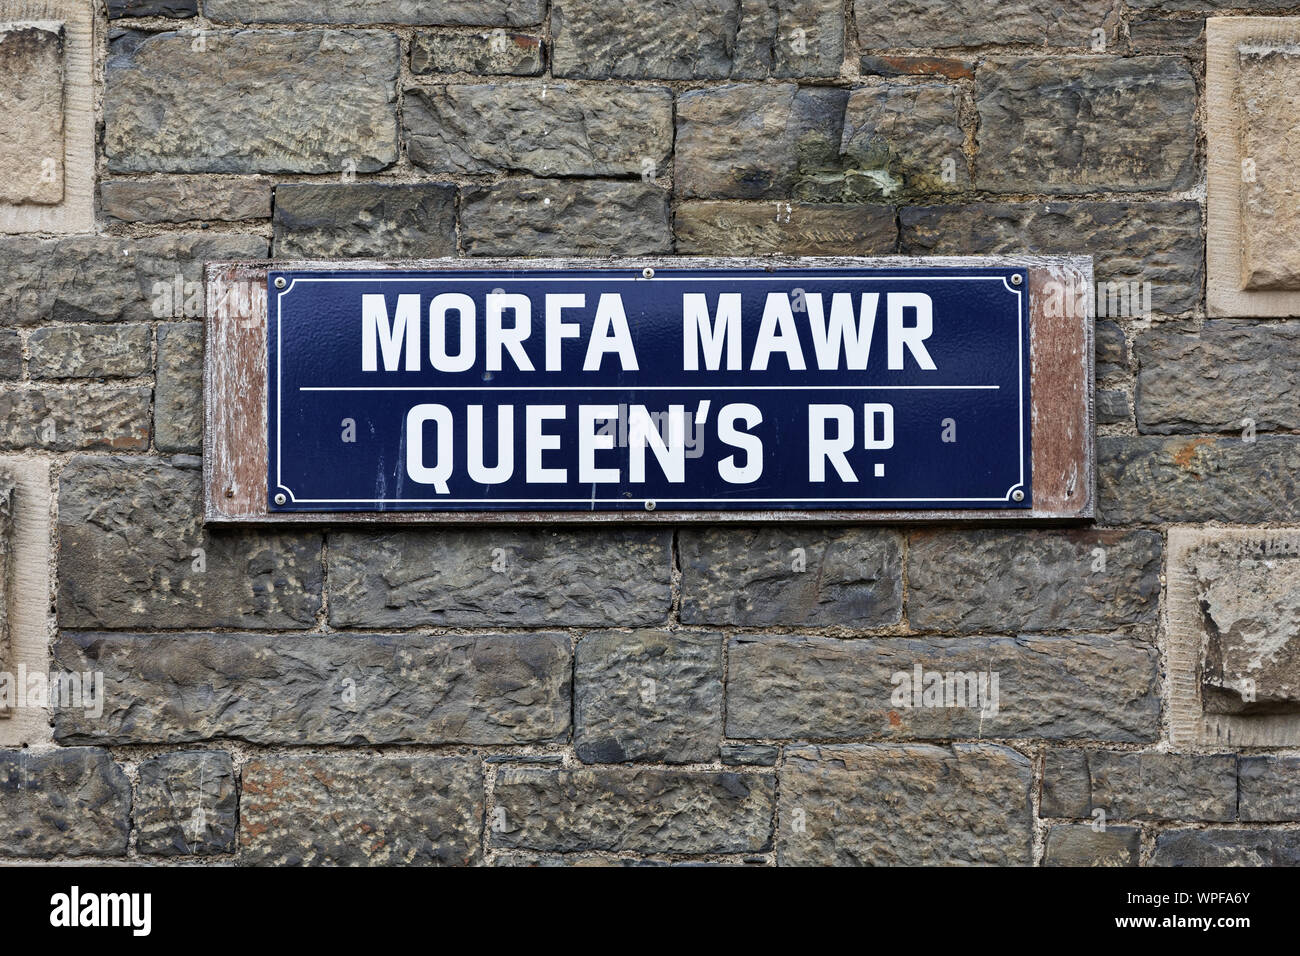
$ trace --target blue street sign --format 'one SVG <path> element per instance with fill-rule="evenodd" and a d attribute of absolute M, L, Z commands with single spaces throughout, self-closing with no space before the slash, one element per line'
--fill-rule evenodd
<path fill-rule="evenodd" d="M 269 275 L 268 495 L 271 512 L 462 511 L 688 511 L 1028 509 L 1031 495 L 1028 271 L 1020 268 L 937 267 L 896 269 L 610 269 L 598 271 L 271 271 Z"/>

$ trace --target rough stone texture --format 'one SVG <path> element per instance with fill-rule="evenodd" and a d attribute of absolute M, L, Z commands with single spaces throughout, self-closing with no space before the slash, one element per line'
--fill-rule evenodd
<path fill-rule="evenodd" d="M 1099 520 L 1112 524 L 1220 521 L 1231 523 L 1252 524 L 1300 519 L 1300 444 L 1292 436 L 1261 436 L 1254 442 L 1208 436 L 1175 439 L 1156 436 L 1098 436 L 1098 480 Z"/>
<path fill-rule="evenodd" d="M 1108 42 L 1113 42 L 1118 25 L 1118 16 L 1110 0 L 1084 0 L 1068 3 L 1057 0 L 1019 0 L 1013 3 L 998 3 L 987 0 L 906 0 L 885 4 L 857 0 L 854 9 L 859 41 L 863 49 L 976 47 L 984 45 L 1023 44 L 1061 48 L 1087 48 L 1091 43 L 1093 29 L 1105 29 Z"/>
<path fill-rule="evenodd" d="M 1100 831 L 1095 831 L 1091 824 L 1059 824 L 1051 827 L 1046 838 L 1043 866 L 1098 867 L 1138 867 L 1142 831 L 1135 827 L 1109 826 Z"/>
<path fill-rule="evenodd" d="M 615 763 L 634 760 L 674 763 L 707 762 L 718 758 L 722 727 L 723 699 L 722 672 L 722 635 L 670 631 L 601 632 L 584 636 L 577 645 L 574 676 L 574 745 L 578 758 L 586 763 Z"/>
<path fill-rule="evenodd" d="M 1101 425 L 1125 423 L 1132 421 L 1132 415 L 1129 405 L 1129 398 L 1126 392 L 1122 390 L 1107 390 L 1103 389 L 1097 391 L 1095 397 L 1096 422 Z"/>
<path fill-rule="evenodd" d="M 411 40 L 411 70 L 416 75 L 464 72 L 478 74 L 537 76 L 543 72 L 543 46 L 541 36 L 533 34 L 507 33 L 502 29 L 488 33 L 418 33 Z"/>
<path fill-rule="evenodd" d="M 396 82 L 400 57 L 397 37 L 377 32 L 320 30 L 302 31 L 205 31 L 202 53 L 191 48 L 196 38 L 182 33 L 155 34 L 115 46 L 105 68 L 104 147 L 109 169 L 116 172 L 367 172 L 385 168 L 398 160 Z M 203 117 L 202 135 L 195 135 L 195 117 Z"/>
<path fill-rule="evenodd" d="M 422 626 L 636 626 L 664 622 L 670 606 L 671 532 L 664 530 L 613 529 L 545 530 L 501 529 L 368 532 L 338 532 L 330 535 L 330 621 L 334 626 L 399 627 Z"/>
<path fill-rule="evenodd" d="M 902 605 L 901 538 L 895 532 L 866 529 L 828 529 L 770 526 L 762 528 L 742 529 L 725 527 L 681 530 L 678 543 L 681 568 L 682 620 L 689 624 L 850 626 L 859 629 L 889 627 L 900 622 Z"/>
<path fill-rule="evenodd" d="M 976 60 L 922 55 L 918 56 L 900 55 L 862 55 L 859 62 L 860 71 L 863 75 L 898 76 L 927 75 L 942 76 L 951 79 L 973 79 L 976 64 Z"/>
<path fill-rule="evenodd" d="M 204 261 L 266 258 L 266 240 L 258 236 L 176 233 L 142 239 L 83 237 L 54 240 L 0 238 L 0 273 L 6 280 L 0 287 L 0 324 L 26 326 L 49 320 L 78 322 L 160 318 L 184 303 L 172 303 L 171 292 L 176 277 L 180 275 L 182 286 L 201 282 Z M 168 293 L 167 301 L 159 305 L 155 285 Z"/>
<path fill-rule="evenodd" d="M 20 377 L 22 372 L 22 344 L 20 336 L 15 329 L 0 329 L 0 379 L 16 379 Z"/>
<path fill-rule="evenodd" d="M 413 635 L 266 636 L 253 634 L 150 635 L 64 631 L 56 644 L 55 657 L 71 670 L 103 670 L 111 690 L 102 719 L 88 718 L 82 710 L 61 708 L 56 717 L 56 737 L 61 740 L 111 743 L 180 742 L 225 738 L 268 744 L 514 744 L 555 741 L 567 735 L 570 718 L 570 655 L 568 638 L 554 633 L 432 637 Z"/>
<path fill-rule="evenodd" d="M 950 747 L 866 744 L 839 746 L 808 746 L 788 749 L 782 774 L 777 843 L 778 861 L 784 865 L 911 865 L 960 864 L 1024 865 L 1031 863 L 1032 812 L 1030 802 L 1031 762 L 1019 752 L 998 746 L 955 744 Z"/>
<path fill-rule="evenodd" d="M 366 754 L 322 757 L 292 754 L 257 757 L 244 767 L 240 833 L 241 863 L 263 865 L 464 865 L 478 862 L 485 801 L 482 767 L 477 756 L 417 756 L 393 758 Z"/>
<path fill-rule="evenodd" d="M 153 17 L 186 18 L 196 16 L 198 11 L 198 0 L 108 0 L 108 14 L 110 19 L 129 17 Z"/>
<path fill-rule="evenodd" d="M 979 530 L 975 531 L 921 531 L 910 534 L 908 553 L 908 619 L 913 629 L 944 632 L 1016 632 L 1040 630 L 1101 630 L 1156 621 L 1160 591 L 1161 539 L 1157 533 L 1116 531 Z"/>
<path fill-rule="evenodd" d="M 1180 866 L 1206 867 L 1211 866 L 1300 866 L 1300 831 L 1275 830 L 1171 829 L 1158 834 L 1152 864 L 1157 867 Z"/>
<path fill-rule="evenodd" d="M 1300 555 L 1292 551 L 1245 553 L 1235 542 L 1207 543 L 1190 553 L 1189 569 L 1195 577 L 1202 627 L 1205 633 L 1200 670 L 1203 708 L 1208 713 L 1271 713 L 1300 711 Z M 1252 693 L 1242 693 L 1248 685 Z"/>
<path fill-rule="evenodd" d="M 1241 133 L 1240 157 L 1254 159 L 1257 171 L 1253 182 L 1241 182 L 1241 263 L 1243 288 L 1253 290 L 1300 289 L 1300 252 L 1294 241 L 1296 222 L 1296 196 L 1300 186 L 1300 174 L 1291 158 L 1300 150 L 1300 128 L 1287 117 L 1300 107 L 1300 52 L 1291 39 L 1260 37 L 1237 46 L 1237 84 L 1236 95 Z"/>
<path fill-rule="evenodd" d="M 1129 26 L 1129 48 L 1133 54 L 1179 53 L 1192 56 L 1205 56 L 1205 19 L 1177 20 L 1146 18 L 1136 14 L 1131 16 Z"/>
<path fill-rule="evenodd" d="M 504 828 L 493 827 L 490 837 L 492 846 L 562 852 L 599 850 L 662 853 L 723 853 L 760 852 L 770 849 L 776 778 L 771 774 L 657 769 L 603 768 L 564 770 L 505 767 L 498 771 L 495 787 L 496 804 L 504 813 Z"/>
<path fill-rule="evenodd" d="M 722 763 L 726 765 L 740 765 L 775 766 L 780 756 L 780 747 L 772 745 L 736 744 L 723 744 L 720 755 Z"/>
<path fill-rule="evenodd" d="M 229 754 L 211 751 L 190 751 L 166 754 L 141 762 L 136 790 L 134 814 L 138 852 L 165 856 L 222 854 L 235 851 L 238 805 L 233 763 Z"/>
<path fill-rule="evenodd" d="M 1252 822 L 1292 822 L 1300 820 L 1300 756 L 1244 756 L 1239 759 L 1238 775 L 1239 781 L 1239 796 L 1238 812 L 1240 820 Z"/>
<path fill-rule="evenodd" d="M 1177 315 L 1194 308 L 1199 302 L 1204 270 L 1200 204 L 1194 201 L 1116 202 L 1071 201 L 1067 202 L 984 203 L 900 208 L 901 252 L 914 255 L 999 254 L 1092 254 L 1098 282 L 1137 280 L 1152 282 L 1152 307 L 1157 311 Z"/>
<path fill-rule="evenodd" d="M 849 164 L 855 193 L 870 196 L 875 192 L 884 200 L 901 193 L 912 194 L 958 188 L 969 183 L 970 178 L 964 148 L 966 137 L 959 120 L 959 94 L 952 84 L 933 82 L 925 83 L 889 83 L 853 89 L 846 106 L 841 155 Z"/>
<path fill-rule="evenodd" d="M 1090 751 L 1086 754 L 1090 779 L 1091 808 L 1104 809 L 1109 820 L 1199 820 L 1228 823 L 1236 818 L 1237 796 L 1236 757 L 1232 755 L 1204 755 L 1151 752 L 1143 753 L 1122 753 L 1107 751 Z"/>
<path fill-rule="evenodd" d="M 271 182 L 259 179 L 224 179 L 215 181 L 197 177 L 173 177 L 161 180 L 111 180 L 100 184 L 100 207 L 106 216 L 120 221 L 146 223 L 209 221 L 233 222 L 269 218 L 271 214 Z"/>
<path fill-rule="evenodd" d="M 447 257 L 456 255 L 455 186 L 449 184 L 305 183 L 280 185 L 275 191 L 273 255 L 280 258 L 334 258 L 365 257 L 386 259 Z"/>
<path fill-rule="evenodd" d="M 0 449 L 37 448 L 52 451 L 101 450 L 140 451 L 148 448 L 150 424 L 150 389 L 146 387 L 114 388 L 93 386 L 78 388 L 25 388 L 0 393 Z"/>
<path fill-rule="evenodd" d="M 1080 750 L 1053 750 L 1045 752 L 1041 793 L 1040 816 L 1044 818 L 1088 818 L 1092 809 L 1087 752 Z"/>
<path fill-rule="evenodd" d="M 10 606 L 17 576 L 16 567 L 20 544 L 14 537 L 14 516 L 16 483 L 14 476 L 7 470 L 0 470 L 0 672 L 12 676 L 17 669 L 13 653 L 16 641 L 10 620 L 18 615 L 15 608 L 12 612 Z M 10 703 L 0 703 L 0 718 L 8 718 L 12 716 Z M 11 676 L 6 676 L 3 680 L 8 690 L 13 690 L 18 682 Z"/>
<path fill-rule="evenodd" d="M 201 449 L 203 418 L 202 398 L 204 333 L 201 323 L 160 323 L 157 330 L 157 377 L 154 401 L 154 444 L 160 451 L 199 453 Z"/>
<path fill-rule="evenodd" d="M 63 470 L 59 486 L 59 622 L 62 627 L 155 628 L 218 627 L 302 628 L 313 625 L 322 600 L 321 539 L 318 532 L 205 530 L 201 521 L 201 475 L 199 459 L 116 456 L 85 456 L 72 459 Z"/>
<path fill-rule="evenodd" d="M 640 176 L 648 169 L 652 178 L 666 170 L 672 146 L 672 92 L 664 88 L 537 83 L 449 85 L 406 90 L 403 119 L 410 160 L 418 167 L 436 173 L 471 174 L 516 171 L 543 176 Z"/>
<path fill-rule="evenodd" d="M 794 198 L 825 202 L 877 202 L 957 187 L 968 180 L 955 88 L 947 84 L 888 81 L 851 90 L 783 84 L 767 86 L 740 84 L 691 91 L 678 96 L 675 187 L 682 197 L 725 198 Z M 760 151 L 753 148 L 755 141 L 765 144 Z"/>
<path fill-rule="evenodd" d="M 545 0 L 331 0 L 327 4 L 315 0 L 204 0 L 204 15 L 216 21 L 353 24 L 386 23 L 418 25 L 523 26 L 541 24 L 545 11 Z"/>
<path fill-rule="evenodd" d="M 1141 334 L 1135 346 L 1141 369 L 1137 379 L 1136 399 L 1139 431 L 1163 434 L 1226 431 L 1241 432 L 1250 418 L 1259 431 L 1300 428 L 1300 330 L 1284 323 L 1261 324 L 1256 320 L 1206 321 L 1198 334 L 1156 329 Z"/>
<path fill-rule="evenodd" d="M 654 255 L 672 252 L 669 192 L 651 183 L 572 180 L 509 179 L 492 185 L 464 190 L 461 203 L 461 237 L 467 255 L 490 256 L 562 256 Z"/>
<path fill-rule="evenodd" d="M 6 118 L 4 136 L 0 138 L 0 202 L 12 204 L 32 203 L 46 205 L 59 203 L 64 197 L 64 24 L 50 21 L 0 23 L 0 114 Z"/>
<path fill-rule="evenodd" d="M 106 751 L 93 748 L 72 748 L 41 751 L 0 749 L 0 856 L 47 858 L 58 856 L 122 856 L 126 854 L 131 812 L 131 787 L 126 775 Z"/>
<path fill-rule="evenodd" d="M 602 79 L 611 77 L 686 80 L 780 77 L 838 76 L 844 55 L 844 17 L 840 0 L 656 0 L 634 5 L 618 5 L 596 0 L 556 0 L 551 12 L 555 75 Z"/>
<path fill-rule="evenodd" d="M 1124 332 L 1118 323 L 1112 320 L 1098 319 L 1095 323 L 1094 335 L 1095 353 L 1095 376 L 1098 381 L 1124 374 L 1128 368 L 1128 350 Z"/>
<path fill-rule="evenodd" d="M 977 72 L 975 101 L 980 118 L 976 183 L 980 188 L 1008 192 L 1085 193 L 1099 191 L 1171 190 L 1191 187 L 1196 173 L 1196 84 L 1183 59 L 1170 57 L 1110 58 L 1092 56 L 1054 58 L 992 57 L 982 62 Z"/>
<path fill-rule="evenodd" d="M 47 327 L 35 330 L 28 338 L 29 374 L 33 379 L 112 377 L 131 377 L 146 374 L 152 370 L 152 337 L 149 325 L 101 325 L 71 325 Z"/>
<path fill-rule="evenodd" d="M 944 740 L 952 737 L 1082 739 L 1130 742 L 1155 740 L 1159 732 L 1158 656 L 1155 648 L 1135 639 L 1090 635 L 1074 637 L 973 638 L 969 637 L 842 639 L 818 637 L 748 636 L 730 639 L 727 684 L 727 737 L 743 739 L 844 739 L 874 736 Z M 931 682 L 931 673 L 944 675 L 944 700 L 913 707 L 916 667 L 922 667 L 922 687 Z M 976 702 L 979 674 L 986 675 L 986 699 L 991 703 L 992 675 L 998 675 L 996 713 Z"/>
<path fill-rule="evenodd" d="M 738 256 L 774 254 L 797 255 L 886 255 L 895 252 L 898 232 L 894 207 L 857 204 L 820 204 L 797 202 L 744 203 L 731 201 L 692 201 L 681 204 L 676 211 L 674 222 L 678 253 L 683 255 Z"/>

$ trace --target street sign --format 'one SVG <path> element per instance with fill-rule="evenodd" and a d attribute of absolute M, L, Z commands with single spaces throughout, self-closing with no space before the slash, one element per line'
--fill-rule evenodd
<path fill-rule="evenodd" d="M 270 268 L 267 277 L 267 512 L 799 512 L 1031 510 L 1034 504 L 1029 270 L 1021 265 L 755 268 L 619 267 L 535 271 L 480 269 L 430 271 Z"/>

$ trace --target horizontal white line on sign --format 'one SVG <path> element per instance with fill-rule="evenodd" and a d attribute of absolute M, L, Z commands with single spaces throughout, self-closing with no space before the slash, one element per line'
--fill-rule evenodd
<path fill-rule="evenodd" d="M 839 385 L 799 386 L 776 385 L 684 386 L 649 386 L 629 385 L 607 386 L 490 386 L 413 386 L 299 387 L 300 391 L 316 392 L 345 391 L 422 391 L 445 392 L 467 391 L 471 392 L 502 391 L 620 391 L 628 392 L 643 391 L 728 390 L 744 391 L 769 390 L 832 390 L 836 391 L 857 390 L 999 390 L 1001 385 L 940 385 L 932 386 L 910 385 L 880 386 Z"/>

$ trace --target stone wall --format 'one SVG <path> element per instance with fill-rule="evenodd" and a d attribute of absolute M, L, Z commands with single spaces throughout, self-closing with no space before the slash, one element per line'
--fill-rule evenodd
<path fill-rule="evenodd" d="M 1041 865 L 1300 864 L 1300 549 L 1272 524 L 1300 524 L 1300 326 L 1293 320 L 1206 318 L 1204 18 L 1225 5 L 1214 0 L 704 0 L 95 0 L 93 53 L 96 207 L 93 231 L 0 237 L 0 453 L 47 466 L 54 487 L 48 661 L 54 673 L 103 676 L 102 707 L 61 706 L 0 749 L 0 860 L 86 857 L 291 863 L 553 864 L 707 861 L 753 864 L 983 863 Z M 1097 322 L 1098 522 L 1081 528 L 858 527 L 216 530 L 201 523 L 202 262 L 273 257 L 847 254 L 991 254 L 1090 253 L 1104 282 L 1150 284 L 1150 308 L 1109 309 Z M 995 708 L 927 697 L 930 672 L 996 682 Z M 46 184 L 7 191 L 21 202 L 58 202 Z M 1300 3 L 1275 2 L 1253 12 L 1300 14 Z"/>

